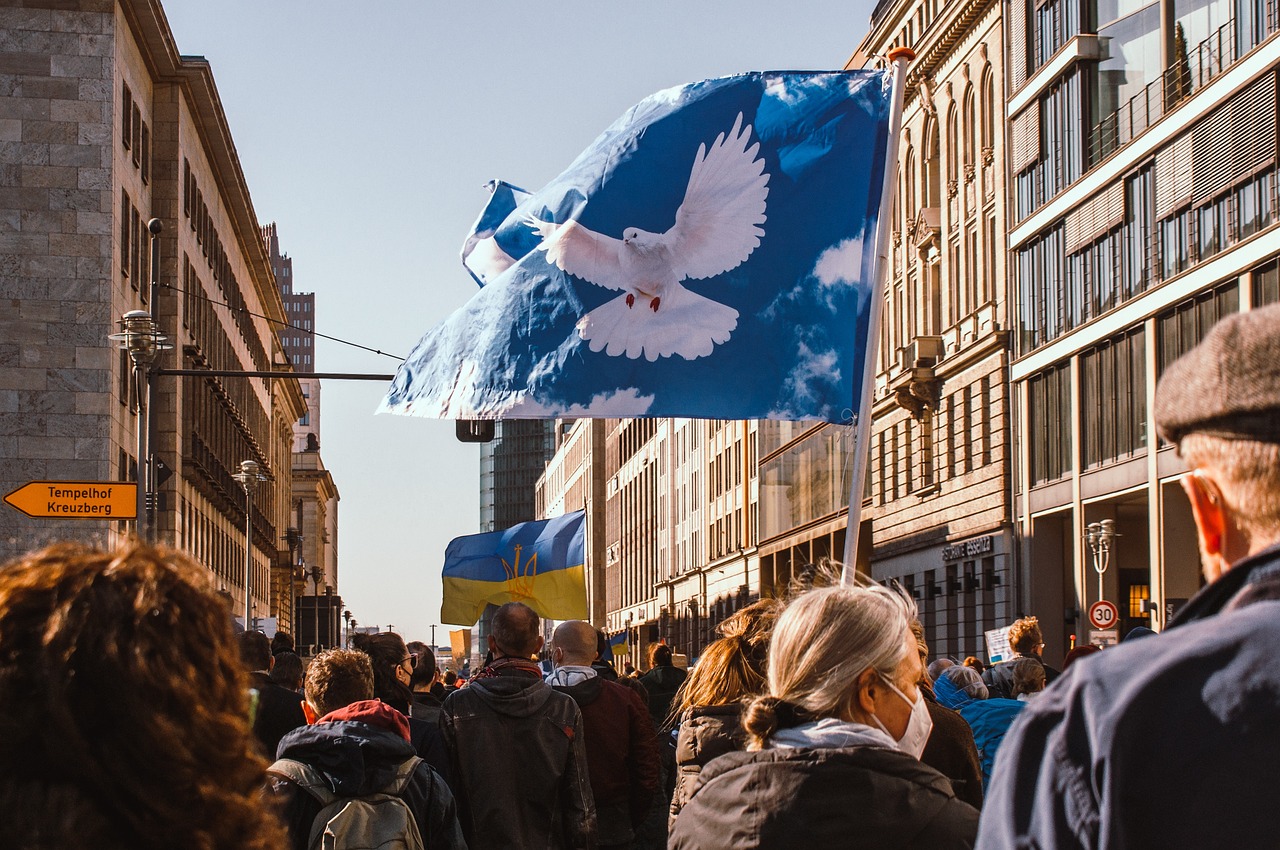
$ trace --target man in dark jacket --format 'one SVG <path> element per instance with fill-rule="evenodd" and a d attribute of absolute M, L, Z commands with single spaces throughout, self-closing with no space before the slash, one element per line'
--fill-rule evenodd
<path fill-rule="evenodd" d="M 447 696 L 438 719 L 449 749 L 462 828 L 471 850 L 504 850 L 515 847 L 562 848 L 595 848 L 596 818 L 590 783 L 581 712 L 573 700 L 543 682 L 540 667 L 532 659 L 543 646 L 539 618 L 532 609 L 520 603 L 506 603 L 495 613 L 488 641 L 493 661 L 473 676 L 467 686 Z"/>
<path fill-rule="evenodd" d="M 654 644 L 650 650 L 650 659 L 651 669 L 639 678 L 649 694 L 649 710 L 655 728 L 661 730 L 670 729 L 669 717 L 671 704 L 680 686 L 688 676 L 687 672 L 674 666 L 672 649 L 664 644 Z"/>
<path fill-rule="evenodd" d="M 270 641 L 263 632 L 249 631 L 237 634 L 242 664 L 250 673 L 251 685 L 257 692 L 257 703 L 254 717 L 253 730 L 262 745 L 264 754 L 270 759 L 274 759 L 280 741 L 285 734 L 306 724 L 302 703 L 302 698 L 299 694 L 271 681 L 269 673 L 274 663 Z"/>
<path fill-rule="evenodd" d="M 1160 435 L 1174 444 L 1191 471 L 1182 480 L 1196 524 L 1206 585 L 1175 617 L 1163 634 L 1101 652 L 1033 700 L 1010 731 L 998 755 L 979 834 L 979 846 L 994 848 L 1270 847 L 1276 844 L 1275 787 L 1280 771 L 1280 561 L 1280 305 L 1233 315 L 1216 324 L 1202 343 L 1171 365 L 1157 387 L 1154 414 Z"/>
<path fill-rule="evenodd" d="M 555 630 L 551 657 L 557 667 L 547 681 L 557 690 L 572 697 L 582 712 L 588 768 L 597 813 L 599 847 L 631 847 L 635 827 L 644 820 L 659 783 L 659 754 L 646 706 L 635 691 L 603 677 L 592 663 L 597 655 L 596 632 L 590 624 L 582 621 L 568 621 Z"/>
<path fill-rule="evenodd" d="M 306 713 L 311 724 L 286 734 L 280 745 L 280 759 L 297 761 L 315 773 L 325 789 L 340 798 L 365 796 L 383 791 L 412 759 L 416 762 L 400 796 L 411 812 L 426 847 L 436 850 L 466 850 L 452 793 L 427 763 L 417 758 L 410 740 L 408 723 L 404 715 L 373 697 L 373 669 L 368 656 L 360 651 L 336 649 L 319 654 L 309 665 L 306 687 Z M 315 819 L 323 807 L 322 801 L 299 785 L 298 769 L 279 760 L 269 771 L 271 792 L 280 799 L 293 850 L 306 850 Z"/>

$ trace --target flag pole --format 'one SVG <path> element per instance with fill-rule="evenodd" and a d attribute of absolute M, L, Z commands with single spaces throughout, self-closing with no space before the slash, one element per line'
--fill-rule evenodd
<path fill-rule="evenodd" d="M 868 467 L 871 431 L 871 412 L 884 293 L 889 269 L 888 254 L 893 212 L 892 206 L 897 179 L 897 168 L 907 68 L 916 55 L 909 47 L 895 47 L 888 52 L 887 59 L 894 67 L 883 186 L 878 214 L 872 291 L 869 306 L 869 315 L 861 399 L 857 421 L 852 476 L 849 493 L 846 535 L 841 584 L 850 585 L 855 582 L 856 562 L 862 495 Z"/>

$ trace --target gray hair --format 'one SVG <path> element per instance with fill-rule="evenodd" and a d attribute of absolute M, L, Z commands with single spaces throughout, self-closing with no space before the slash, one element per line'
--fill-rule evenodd
<path fill-rule="evenodd" d="M 879 585 L 861 586 L 818 587 L 795 598 L 781 615 L 774 629 L 768 663 L 768 694 L 796 706 L 815 717 L 840 716 L 851 703 L 857 678 L 870 668 L 891 676 L 909 651 L 904 640 L 916 612 L 910 597 Z"/>
<path fill-rule="evenodd" d="M 947 658 L 939 658 L 928 665 L 927 671 L 931 681 L 935 681 L 949 668 L 957 664 L 954 660 Z"/>
<path fill-rule="evenodd" d="M 971 698 L 983 701 L 989 697 L 989 691 L 980 674 L 973 668 L 961 665 L 957 665 L 947 669 L 943 674 L 950 682 Z"/>

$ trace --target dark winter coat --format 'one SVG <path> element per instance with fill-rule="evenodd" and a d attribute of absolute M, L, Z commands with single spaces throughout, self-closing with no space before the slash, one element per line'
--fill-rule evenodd
<path fill-rule="evenodd" d="M 956 798 L 947 779 L 907 754 L 885 747 L 866 746 L 830 749 L 784 748 L 732 753 L 716 758 L 702 771 L 701 782 L 675 822 L 669 846 L 673 850 L 723 850 L 747 848 L 814 850 L 831 847 L 894 850 L 959 850 L 972 847 L 979 813 Z"/>
<path fill-rule="evenodd" d="M 920 761 L 937 770 L 949 779 L 957 797 L 975 808 L 981 808 L 983 800 L 983 781 L 978 749 L 975 744 L 975 736 L 969 725 L 959 713 L 940 704 L 926 694 L 927 706 L 934 725 Z"/>
<path fill-rule="evenodd" d="M 676 742 L 675 760 L 676 768 L 675 791 L 671 801 L 669 817 L 669 828 L 692 795 L 702 770 L 711 761 L 719 756 L 744 749 L 746 741 L 741 725 L 742 705 L 735 703 L 730 705 L 697 707 L 689 709 L 682 715 Z"/>
<path fill-rule="evenodd" d="M 647 709 L 636 692 L 616 682 L 606 680 L 597 675 L 572 686 L 554 688 L 572 697 L 582 713 L 586 752 L 590 778 L 598 819 L 598 839 L 601 846 L 629 844 L 634 836 L 634 827 L 644 820 L 659 784 L 660 776 L 659 753 Z"/>
<path fill-rule="evenodd" d="M 409 740 L 407 718 L 378 700 L 361 701 L 324 716 L 318 723 L 289 732 L 280 743 L 279 756 L 302 762 L 318 770 L 327 779 L 331 791 L 340 796 L 362 796 L 380 791 L 391 781 L 400 765 L 416 754 Z M 453 797 L 446 785 L 426 763 L 421 763 L 401 796 L 414 815 L 426 846 L 435 850 L 466 850 Z M 269 789 L 281 804 L 282 817 L 288 827 L 293 850 L 305 850 L 312 826 L 322 807 L 315 797 L 288 779 L 272 775 Z"/>
<path fill-rule="evenodd" d="M 980 846 L 990 848 L 1138 848 L 1271 847 L 1276 843 L 1274 807 L 1280 759 L 1280 601 L 1280 546 L 1242 561 L 1195 596 L 1161 635 L 1111 648 L 1070 669 L 1060 682 L 1033 699 L 1012 727 L 998 755 L 981 825 Z"/>
<path fill-rule="evenodd" d="M 590 783 L 581 712 L 572 698 L 555 691 L 535 674 L 507 668 L 495 677 L 475 679 L 446 698 L 438 721 L 449 749 L 453 775 L 453 790 L 457 798 L 463 831 L 472 850 L 502 850 L 519 847 L 544 848 L 590 848 L 595 846 L 596 816 Z"/>
<path fill-rule="evenodd" d="M 677 691 L 688 675 L 686 671 L 669 664 L 663 664 L 654 667 L 639 678 L 649 694 L 649 711 L 655 729 L 671 728 L 668 722 L 672 702 Z"/>
<path fill-rule="evenodd" d="M 308 724 L 303 713 L 301 695 L 271 681 L 266 673 L 252 672 L 251 677 L 251 686 L 258 691 L 257 708 L 252 729 L 262 745 L 264 753 L 270 761 L 275 758 L 280 741 L 288 732 Z"/>

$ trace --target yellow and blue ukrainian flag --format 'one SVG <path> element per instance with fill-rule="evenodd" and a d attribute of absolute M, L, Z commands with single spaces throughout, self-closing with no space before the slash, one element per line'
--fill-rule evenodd
<path fill-rule="evenodd" d="M 552 519 L 522 523 L 505 530 L 455 538 L 447 547 L 442 575 L 443 585 L 442 623 L 470 625 L 478 620 L 486 605 L 518 601 L 528 605 L 544 618 L 567 620 L 588 617 L 584 572 L 585 532 L 585 511 L 577 511 Z"/>
<path fill-rule="evenodd" d="M 612 654 L 616 656 L 629 654 L 628 632 L 623 630 L 609 638 L 609 643 L 612 649 Z"/>

